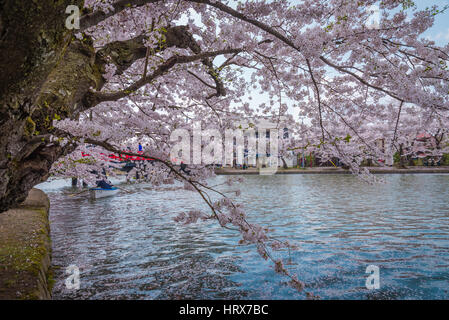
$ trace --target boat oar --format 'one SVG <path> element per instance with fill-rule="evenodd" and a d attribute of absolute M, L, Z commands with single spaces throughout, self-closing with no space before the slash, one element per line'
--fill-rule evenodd
<path fill-rule="evenodd" d="M 130 194 L 132 194 L 132 192 L 128 191 L 128 190 L 115 185 L 114 187 L 115 187 L 126 192 Z"/>
<path fill-rule="evenodd" d="M 73 196 L 81 194 L 85 192 L 89 191 L 89 189 L 85 190 L 83 190 L 83 191 L 71 194 L 67 195 L 69 196 Z"/>

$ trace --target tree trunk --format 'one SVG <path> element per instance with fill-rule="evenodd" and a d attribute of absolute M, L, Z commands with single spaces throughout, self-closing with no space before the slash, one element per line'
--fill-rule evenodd
<path fill-rule="evenodd" d="M 285 157 L 281 157 L 281 159 L 283 163 L 283 169 L 288 169 L 288 166 L 284 158 Z"/>
<path fill-rule="evenodd" d="M 86 44 L 72 40 L 72 32 L 65 28 L 65 10 L 68 4 L 83 5 L 81 0 L 41 0 L 37 1 L 21 0 L 0 0 L 0 134 L 1 138 L 0 143 L 0 212 L 7 210 L 24 200 L 33 186 L 47 179 L 51 164 L 61 156 L 74 149 L 73 145 L 62 146 L 56 142 L 52 143 L 47 138 L 52 129 L 52 119 L 57 113 L 63 118 L 73 114 L 73 107 L 83 92 L 88 89 L 92 81 L 86 78 L 87 72 L 91 73 L 93 48 Z M 72 72 L 81 68 L 82 73 Z"/>
<path fill-rule="evenodd" d="M 403 144 L 400 144 L 399 153 L 399 167 L 402 168 L 406 168 L 406 160 L 404 156 L 403 148 Z"/>

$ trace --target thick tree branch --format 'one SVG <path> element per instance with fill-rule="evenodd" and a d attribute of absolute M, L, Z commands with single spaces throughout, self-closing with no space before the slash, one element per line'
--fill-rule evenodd
<path fill-rule="evenodd" d="M 243 47 L 235 49 L 226 49 L 209 52 L 204 52 L 199 54 L 188 56 L 173 56 L 168 59 L 153 72 L 152 74 L 140 79 L 125 89 L 114 93 L 88 92 L 83 100 L 83 108 L 85 110 L 105 101 L 116 101 L 129 95 L 148 83 L 150 83 L 158 77 L 163 75 L 176 65 L 188 63 L 224 54 L 230 54 L 244 51 Z"/>
<path fill-rule="evenodd" d="M 140 7 L 147 4 L 159 2 L 163 0 L 119 0 L 112 4 L 113 10 L 106 13 L 100 10 L 93 12 L 87 14 L 81 17 L 80 22 L 80 31 L 83 31 L 89 28 L 98 24 L 106 19 L 119 13 L 126 9 L 129 9 L 135 7 Z"/>
<path fill-rule="evenodd" d="M 144 42 L 146 35 L 142 34 L 129 40 L 112 42 L 107 44 L 99 50 L 97 51 L 96 58 L 97 62 L 104 63 L 107 59 L 113 63 L 117 67 L 116 74 L 121 74 L 131 66 L 136 61 L 146 57 L 150 53 L 153 55 L 166 49 L 172 47 L 183 48 L 185 49 L 190 48 L 195 53 L 199 53 L 200 50 L 198 45 L 191 34 L 188 30 L 188 26 L 175 26 L 173 27 L 167 27 L 166 31 L 164 35 L 165 40 L 153 48 L 149 48 L 145 47 Z"/>

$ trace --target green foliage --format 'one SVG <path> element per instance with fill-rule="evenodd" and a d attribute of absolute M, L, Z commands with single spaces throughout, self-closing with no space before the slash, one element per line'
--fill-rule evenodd
<path fill-rule="evenodd" d="M 396 152 L 393 156 L 394 163 L 399 163 L 400 161 L 400 156 L 399 152 Z"/>
<path fill-rule="evenodd" d="M 324 28 L 325 32 L 330 32 L 333 28 L 333 23 L 332 21 L 329 25 Z"/>
<path fill-rule="evenodd" d="M 305 167 L 310 166 L 311 160 L 313 164 L 314 160 L 313 155 L 305 155 L 304 160 L 305 158 L 305 164 L 304 162 Z"/>
<path fill-rule="evenodd" d="M 32 119 L 31 117 L 27 117 L 26 120 L 26 122 L 24 128 L 24 135 L 30 137 L 34 134 L 36 128 L 36 124 L 35 123 Z"/>
<path fill-rule="evenodd" d="M 436 16 L 436 15 L 444 13 L 449 7 L 448 5 L 445 5 L 444 7 L 440 9 L 439 7 L 430 7 L 432 8 L 426 7 L 426 10 L 430 16 Z"/>
<path fill-rule="evenodd" d="M 442 158 L 441 163 L 443 165 L 449 165 L 449 154 L 444 154 Z"/>
<path fill-rule="evenodd" d="M 417 5 L 413 2 L 415 1 L 409 0 L 402 0 L 402 8 L 403 6 L 402 10 L 407 10 L 407 9 L 415 7 Z"/>

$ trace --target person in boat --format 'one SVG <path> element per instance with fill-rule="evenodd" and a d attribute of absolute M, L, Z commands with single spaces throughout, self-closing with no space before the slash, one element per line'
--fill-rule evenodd
<path fill-rule="evenodd" d="M 100 180 L 96 181 L 96 183 L 98 188 L 107 189 L 112 189 L 112 185 L 106 181 L 104 180 Z"/>
<path fill-rule="evenodd" d="M 191 170 L 185 170 L 187 169 L 187 165 L 185 163 L 181 162 L 180 167 L 180 171 L 182 171 L 186 173 L 188 175 L 190 175 Z"/>
<path fill-rule="evenodd" d="M 104 178 L 96 181 L 96 184 L 97 188 L 108 189 L 112 189 L 112 184 L 106 177 L 106 172 L 104 168 L 102 170 Z M 97 178 L 101 178 L 101 177 L 96 170 L 93 170 L 90 172 L 97 175 Z"/>

